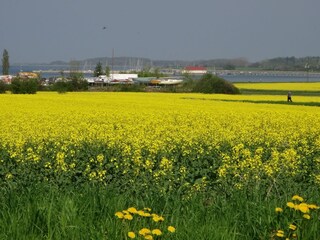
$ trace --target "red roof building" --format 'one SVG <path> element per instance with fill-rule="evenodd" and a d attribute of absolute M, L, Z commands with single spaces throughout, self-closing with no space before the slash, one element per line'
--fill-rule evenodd
<path fill-rule="evenodd" d="M 184 69 L 186 70 L 183 70 L 183 73 L 198 74 L 203 74 L 207 73 L 207 69 L 205 67 L 197 66 L 188 66 Z"/>

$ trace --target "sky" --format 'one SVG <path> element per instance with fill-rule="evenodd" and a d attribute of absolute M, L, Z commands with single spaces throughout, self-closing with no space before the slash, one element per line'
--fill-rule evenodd
<path fill-rule="evenodd" d="M 294 57 L 320 56 L 320 0 L 314 0 L 157 0 L 2 0 L 0 4 L 0 52 L 7 48 L 10 58 L 10 63 L 47 63 L 58 60 L 67 61 L 98 57 L 112 57 L 112 52 L 116 58 L 122 56 L 149 58 L 153 60 L 200 60 L 230 58 L 245 58 L 251 62 L 278 57 Z"/>

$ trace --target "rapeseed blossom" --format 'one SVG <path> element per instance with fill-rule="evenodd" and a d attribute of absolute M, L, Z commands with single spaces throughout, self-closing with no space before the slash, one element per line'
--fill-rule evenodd
<path fill-rule="evenodd" d="M 186 197 L 205 191 L 212 180 L 208 176 L 218 176 L 218 181 L 230 182 L 230 186 L 240 189 L 265 179 L 275 182 L 277 177 L 291 178 L 308 172 L 310 180 L 319 183 L 320 161 L 315 158 L 313 168 L 303 164 L 307 157 L 316 152 L 320 144 L 320 122 L 313 119 L 320 119 L 320 113 L 307 107 L 277 106 L 275 103 L 272 107 L 259 104 L 217 102 L 216 100 L 237 100 L 248 99 L 253 101 L 270 98 L 267 96 L 238 96 L 191 94 L 153 94 L 137 93 L 133 94 L 121 93 L 72 93 L 62 96 L 51 93 L 39 93 L 31 98 L 12 95 L 0 98 L 1 108 L 0 119 L 1 125 L 0 143 L 6 157 L 2 164 L 6 180 L 19 181 L 25 174 L 24 169 L 11 169 L 9 163 L 13 161 L 18 168 L 22 164 L 32 164 L 41 171 L 34 171 L 34 179 L 54 181 L 62 176 L 68 181 L 74 180 L 95 182 L 105 185 L 112 181 L 126 182 L 135 179 L 142 180 L 137 184 L 145 184 L 145 188 L 152 189 L 160 194 L 174 191 L 177 185 L 183 186 Z M 310 97 L 304 97 L 304 101 L 318 101 Z M 207 160 L 219 165 L 210 167 Z M 292 201 L 301 200 L 297 194 Z M 212 161 L 212 156 L 223 161 Z M 202 168 L 201 176 L 195 171 Z M 8 177 L 14 171 L 14 178 Z M 195 178 L 203 180 L 195 182 Z M 198 167 L 194 168 L 195 161 Z"/>

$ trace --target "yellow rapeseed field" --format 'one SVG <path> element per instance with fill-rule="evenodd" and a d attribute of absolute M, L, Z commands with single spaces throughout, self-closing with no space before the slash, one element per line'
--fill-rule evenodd
<path fill-rule="evenodd" d="M 261 99 L 270 100 L 281 97 L 269 96 L 242 96 L 154 93 L 72 93 L 62 94 L 41 92 L 34 95 L 16 95 L 8 94 L 0 95 L 1 110 L 0 115 L 0 163 L 2 171 L 1 176 L 8 181 L 30 181 L 36 179 L 43 181 L 75 181 L 79 179 L 99 182 L 105 184 L 122 181 L 148 188 L 150 184 L 160 192 L 175 190 L 179 187 L 183 192 L 197 192 L 207 188 L 215 181 L 231 182 L 234 187 L 241 188 L 253 182 L 286 176 L 292 178 L 303 175 L 316 184 L 320 182 L 320 112 L 318 107 L 217 101 L 223 99 L 235 100 L 250 99 L 257 100 Z M 320 101 L 317 97 L 301 97 L 302 101 Z"/>

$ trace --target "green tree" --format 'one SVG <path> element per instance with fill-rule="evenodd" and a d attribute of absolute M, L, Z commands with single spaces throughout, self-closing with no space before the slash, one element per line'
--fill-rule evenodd
<path fill-rule="evenodd" d="M 110 67 L 107 65 L 105 68 L 105 74 L 108 78 L 110 75 L 110 71 L 111 73 Z"/>
<path fill-rule="evenodd" d="M 2 74 L 5 75 L 9 75 L 9 70 L 10 66 L 9 61 L 9 55 L 7 50 L 5 48 L 3 52 L 2 65 Z"/>
<path fill-rule="evenodd" d="M 200 80 L 198 80 L 193 89 L 193 92 L 206 93 L 215 93 L 234 94 L 238 94 L 240 93 L 239 89 L 235 87 L 232 83 L 222 78 L 215 76 L 210 73 L 206 73 L 208 74 L 204 74 Z"/>
<path fill-rule="evenodd" d="M 0 82 L 0 94 L 5 93 L 7 89 L 7 84 L 5 84 L 1 79 Z"/>
<path fill-rule="evenodd" d="M 39 83 L 38 79 L 21 79 L 17 77 L 18 78 L 14 78 L 11 83 L 11 92 L 14 94 L 34 94 L 36 93 L 38 89 Z"/>
<path fill-rule="evenodd" d="M 103 74 L 102 66 L 101 62 L 98 62 L 95 68 L 94 72 L 93 76 L 94 74 L 94 77 L 97 77 Z"/>

